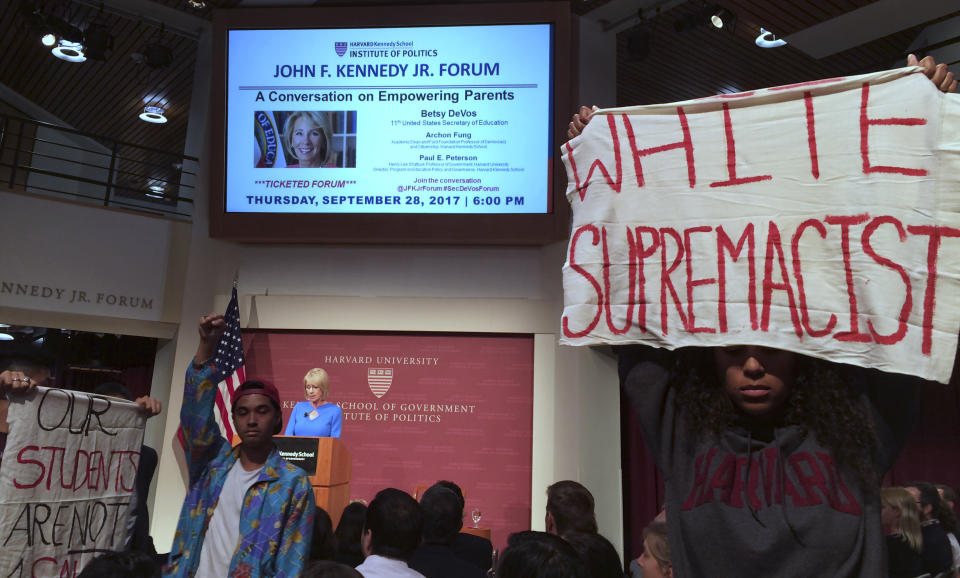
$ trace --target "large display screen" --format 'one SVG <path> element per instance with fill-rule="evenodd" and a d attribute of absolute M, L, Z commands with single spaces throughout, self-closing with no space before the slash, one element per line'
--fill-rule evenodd
<path fill-rule="evenodd" d="M 210 167 L 210 232 L 213 237 L 244 241 L 348 243 L 542 244 L 566 237 L 569 212 L 563 197 L 561 165 L 555 161 L 572 107 L 570 7 L 566 2 L 531 2 L 511 4 L 411 5 L 223 10 L 214 13 L 214 35 Z"/>
<path fill-rule="evenodd" d="M 228 55 L 226 208 L 228 212 L 412 213 L 546 213 L 549 209 L 549 160 L 551 156 L 551 24 L 444 26 L 402 28 L 234 30 L 228 32 Z"/>

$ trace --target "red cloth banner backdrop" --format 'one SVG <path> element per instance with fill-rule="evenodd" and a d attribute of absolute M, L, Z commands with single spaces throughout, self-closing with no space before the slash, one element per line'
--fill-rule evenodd
<path fill-rule="evenodd" d="M 268 380 L 278 386 L 284 407 L 285 425 L 295 404 L 304 400 L 303 377 L 313 366 L 325 369 L 331 378 L 329 400 L 343 408 L 342 438 L 354 458 L 350 498 L 370 501 L 383 488 L 394 487 L 413 493 L 415 486 L 428 486 L 441 479 L 452 480 L 462 487 L 466 496 L 465 525 L 472 525 L 469 512 L 476 508 L 482 511 L 481 527 L 491 528 L 494 546 L 503 546 L 509 533 L 530 528 L 533 386 L 533 337 L 529 335 L 492 336 L 417 334 L 380 334 L 289 332 L 244 330 L 243 338 L 248 378 Z"/>

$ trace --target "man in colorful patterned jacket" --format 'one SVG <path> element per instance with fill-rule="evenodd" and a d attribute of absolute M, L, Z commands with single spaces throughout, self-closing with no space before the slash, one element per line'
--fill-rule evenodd
<path fill-rule="evenodd" d="M 297 577 L 308 561 L 315 504 L 311 486 L 305 471 L 282 460 L 271 438 L 281 430 L 282 420 L 279 396 L 275 386 L 255 381 L 244 382 L 232 395 L 232 420 L 242 442 L 232 449 L 214 420 L 216 386 L 221 379 L 212 358 L 225 326 L 223 315 L 211 314 L 200 319 L 200 345 L 187 374 L 180 419 L 190 479 L 188 493 L 183 505 L 168 564 L 164 569 L 164 576 L 189 577 Z"/>

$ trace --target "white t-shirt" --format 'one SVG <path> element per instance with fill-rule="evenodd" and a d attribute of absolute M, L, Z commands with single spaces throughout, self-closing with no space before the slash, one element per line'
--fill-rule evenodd
<path fill-rule="evenodd" d="M 207 577 L 227 576 L 232 559 L 240 540 L 240 514 L 247 491 L 258 479 L 262 467 L 251 471 L 246 471 L 238 458 L 225 480 L 203 541 L 197 575 Z"/>
<path fill-rule="evenodd" d="M 363 563 L 355 568 L 357 571 L 366 578 L 425 578 L 422 574 L 412 569 L 410 569 L 405 561 L 389 558 L 377 555 L 371 555 L 366 557 Z"/>

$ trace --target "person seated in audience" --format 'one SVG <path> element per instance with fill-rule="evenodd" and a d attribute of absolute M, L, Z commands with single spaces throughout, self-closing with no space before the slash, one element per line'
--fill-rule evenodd
<path fill-rule="evenodd" d="M 918 508 L 914 498 L 904 487 L 887 487 L 881 489 L 881 519 L 886 538 L 889 578 L 913 578 L 922 574 L 922 535 Z"/>
<path fill-rule="evenodd" d="M 456 537 L 452 547 L 455 554 L 459 557 L 469 562 L 475 566 L 485 571 L 489 570 L 492 566 L 493 548 L 489 539 L 464 532 L 459 532 Z M 459 516 L 462 521 L 465 505 L 465 500 L 461 488 L 452 481 L 440 480 L 436 484 L 446 487 L 456 494 L 459 505 Z"/>
<path fill-rule="evenodd" d="M 624 574 L 622 562 L 614 546 L 604 537 L 597 533 L 573 531 L 562 536 L 576 551 L 587 567 L 591 578 L 623 578 Z"/>
<path fill-rule="evenodd" d="M 395 488 L 387 488 L 378 493 L 367 509 L 365 525 L 361 539 L 362 549 L 366 557 L 363 563 L 355 568 L 366 578 L 423 578 L 422 574 L 408 567 L 407 561 L 419 545 L 423 527 L 423 513 L 421 507 L 409 494 Z"/>
<path fill-rule="evenodd" d="M 629 578 L 641 578 L 643 571 L 642 567 L 640 565 L 642 554 L 634 559 L 630 562 L 627 574 Z M 666 522 L 666 513 L 665 508 L 661 508 L 660 510 L 653 520 L 653 521 Z"/>
<path fill-rule="evenodd" d="M 143 552 L 132 550 L 125 551 L 106 552 L 98 556 L 84 567 L 77 578 L 160 578 L 160 568 L 156 564 L 153 557 Z"/>
<path fill-rule="evenodd" d="M 951 486 L 943 484 L 934 484 L 938 491 L 950 514 L 951 513 L 956 521 L 956 494 Z M 960 571 L 960 537 L 958 537 L 958 525 L 954 522 L 954 530 L 947 535 L 950 541 L 954 559 L 954 567 Z"/>
<path fill-rule="evenodd" d="M 638 559 L 643 578 L 672 578 L 673 574 L 666 522 L 655 520 L 643 530 L 643 552 Z"/>
<path fill-rule="evenodd" d="M 300 576 L 300 578 L 362 578 L 363 576 L 354 568 L 338 562 L 327 560 L 316 560 L 311 562 L 307 568 Z"/>
<path fill-rule="evenodd" d="M 364 557 L 361 545 L 361 539 L 366 517 L 367 507 L 363 502 L 355 501 L 347 505 L 342 514 L 339 522 L 335 531 L 337 550 L 335 560 L 354 568 L 362 563 Z"/>
<path fill-rule="evenodd" d="M 496 578 L 589 578 L 590 574 L 586 565 L 572 546 L 560 537 L 544 532 L 525 531 L 512 534 L 508 537 L 508 544 L 499 561 L 496 571 Z"/>
<path fill-rule="evenodd" d="M 315 510 L 313 528 L 313 532 L 310 556 L 310 560 L 334 560 L 337 552 L 337 542 L 332 523 L 332 520 L 326 510 L 318 506 Z"/>
<path fill-rule="evenodd" d="M 572 531 L 596 533 L 598 529 L 594 510 L 595 506 L 594 498 L 588 489 L 578 482 L 570 480 L 563 480 L 555 483 L 548 487 L 545 520 L 545 528 L 547 533 L 561 536 Z"/>
<path fill-rule="evenodd" d="M 420 502 L 424 516 L 422 542 L 408 561 L 409 566 L 429 578 L 445 578 L 454 576 L 460 578 L 483 578 L 487 575 L 483 570 L 460 558 L 454 552 L 452 546 L 462 527 L 462 510 L 456 495 L 450 488 L 436 484 L 424 492 Z"/>
<path fill-rule="evenodd" d="M 912 495 L 919 510 L 922 532 L 921 571 L 935 575 L 953 570 L 953 555 L 948 536 L 948 531 L 940 520 L 945 519 L 949 523 L 951 519 L 946 512 L 946 508 L 935 487 L 929 483 L 916 481 L 908 484 L 905 489 Z"/>

